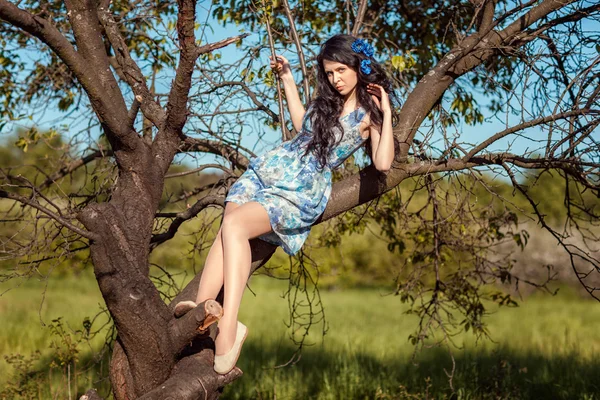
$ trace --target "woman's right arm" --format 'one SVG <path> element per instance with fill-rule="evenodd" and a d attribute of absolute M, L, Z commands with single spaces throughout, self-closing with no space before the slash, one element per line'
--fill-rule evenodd
<path fill-rule="evenodd" d="M 301 101 L 291 70 L 289 62 L 286 58 L 280 55 L 277 55 L 277 62 L 274 62 L 271 58 L 271 67 L 281 80 L 283 84 L 289 112 L 291 117 L 294 128 L 298 132 L 302 129 L 302 121 L 305 113 L 305 109 Z"/>

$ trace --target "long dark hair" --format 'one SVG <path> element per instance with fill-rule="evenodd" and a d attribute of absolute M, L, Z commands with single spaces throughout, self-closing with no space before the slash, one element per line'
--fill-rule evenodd
<path fill-rule="evenodd" d="M 357 38 L 350 35 L 339 34 L 332 37 L 322 44 L 320 52 L 317 58 L 317 96 L 312 102 L 310 112 L 312 137 L 307 146 L 306 153 L 313 151 L 322 169 L 327 163 L 327 157 L 332 149 L 336 144 L 335 135 L 336 129 L 343 130 L 339 120 L 344 104 L 344 97 L 330 84 L 323 65 L 323 61 L 327 60 L 344 64 L 356 72 L 358 79 L 356 89 L 356 96 L 358 104 L 364 108 L 370 115 L 372 125 L 381 126 L 383 119 L 382 113 L 372 99 L 367 89 L 368 83 L 374 83 L 383 87 L 390 96 L 392 103 L 396 100 L 389 80 L 382 66 L 375 60 L 353 50 L 352 45 Z M 368 59 L 371 61 L 371 72 L 367 74 L 363 73 L 360 68 L 361 62 Z M 396 119 L 396 112 L 392 106 L 393 123 Z M 370 153 L 370 141 L 368 141 L 366 150 Z"/>

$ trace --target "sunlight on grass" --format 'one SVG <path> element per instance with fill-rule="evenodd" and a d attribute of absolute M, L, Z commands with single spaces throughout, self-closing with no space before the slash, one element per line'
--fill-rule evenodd
<path fill-rule="evenodd" d="M 288 301 L 282 297 L 288 283 L 256 275 L 250 282 L 251 291 L 246 292 L 239 318 L 249 327 L 249 335 L 238 365 L 246 374 L 224 390 L 224 399 L 365 399 L 399 399 L 422 398 L 427 394 L 430 398 L 451 398 L 450 382 L 444 371 L 453 369 L 448 350 L 438 348 L 424 349 L 412 361 L 413 349 L 406 338 L 416 327 L 416 317 L 405 315 L 406 306 L 400 303 L 399 298 L 377 289 L 354 289 L 322 292 L 328 333 L 322 337 L 323 326 L 318 324 L 312 328 L 299 363 L 283 368 L 272 368 L 287 362 L 296 349 L 289 338 Z M 554 297 L 541 294 L 530 296 L 517 308 L 502 308 L 487 319 L 493 341 L 476 341 L 468 334 L 455 338 L 464 349 L 455 349 L 456 370 L 452 382 L 455 399 L 503 398 L 528 399 L 544 398 L 591 399 L 600 391 L 597 381 L 598 359 L 600 352 L 600 306 L 594 302 L 565 291 Z M 0 332 L 0 348 L 3 356 L 18 353 L 27 356 L 37 349 L 41 349 L 41 359 L 35 367 L 48 369 L 55 351 L 48 347 L 58 339 L 50 333 L 49 324 L 60 316 L 66 329 L 82 329 L 82 320 L 99 312 L 102 301 L 92 275 L 87 272 L 77 277 L 71 276 L 50 280 L 43 303 L 45 281 L 30 280 L 0 296 L 0 316 L 3 322 Z M 97 381 L 106 364 L 97 369 L 87 367 L 105 339 L 103 333 L 89 343 L 80 343 L 77 356 L 81 367 L 77 372 L 79 393 L 92 386 L 108 389 L 108 383 Z M 51 391 L 53 395 L 66 393 L 61 367 L 57 365 Z M 14 369 L 3 359 L 0 363 L 0 385 L 10 383 Z M 3 292 L 9 287 L 5 282 L 0 288 Z M 47 398 L 48 393 L 42 392 L 39 398 Z"/>

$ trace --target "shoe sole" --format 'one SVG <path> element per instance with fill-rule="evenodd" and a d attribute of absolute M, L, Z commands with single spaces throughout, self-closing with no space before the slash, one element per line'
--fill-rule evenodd
<path fill-rule="evenodd" d="M 245 332 L 240 344 L 238 351 L 236 355 L 234 364 L 233 364 L 232 368 L 225 372 L 214 371 L 218 373 L 218 374 L 225 375 L 232 371 L 236 366 L 238 360 L 241 353 L 241 350 L 245 341 L 246 337 L 247 338 L 248 333 L 248 329 L 249 328 L 245 327 Z"/>

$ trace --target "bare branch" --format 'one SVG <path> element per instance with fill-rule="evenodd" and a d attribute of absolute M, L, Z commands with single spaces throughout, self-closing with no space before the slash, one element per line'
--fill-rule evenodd
<path fill-rule="evenodd" d="M 203 171 L 203 170 L 213 168 L 220 169 L 228 174 L 233 175 L 233 172 L 229 169 L 219 164 L 206 164 L 194 169 L 181 172 L 177 173 L 173 173 L 165 175 L 165 179 L 184 176 L 197 173 Z"/>
<path fill-rule="evenodd" d="M 269 115 L 274 122 L 279 123 L 281 118 L 276 114 L 268 107 L 266 105 L 259 101 L 257 95 L 247 86 L 245 82 L 241 81 L 223 81 L 213 86 L 208 90 L 200 94 L 207 94 L 212 93 L 220 88 L 237 85 L 242 87 L 242 89 L 246 92 L 248 96 L 257 107 L 257 110 L 263 111 Z"/>
<path fill-rule="evenodd" d="M 292 137 L 291 132 L 289 132 L 286 126 L 285 121 L 283 99 L 281 85 L 279 79 L 276 78 L 276 86 L 278 99 L 279 111 L 279 118 L 280 126 L 282 134 L 282 140 L 285 141 L 290 140 Z M 264 18 L 266 25 L 268 40 L 272 59 L 276 62 L 276 54 L 273 40 L 272 31 L 270 23 L 270 12 L 267 11 L 267 6 L 264 0 L 263 1 Z"/>
<path fill-rule="evenodd" d="M 39 190 L 45 189 L 60 179 L 70 174 L 79 168 L 93 161 L 98 158 L 109 157 L 113 155 L 112 150 L 95 150 L 90 154 L 67 165 L 63 167 L 48 178 L 38 186 Z"/>
<path fill-rule="evenodd" d="M 289 22 L 291 35 L 297 51 L 302 72 L 305 104 L 308 104 L 310 100 L 310 89 L 308 72 L 306 66 L 305 62 L 305 58 L 301 43 L 291 11 L 288 0 L 283 0 L 282 5 Z"/>
<path fill-rule="evenodd" d="M 180 146 L 179 152 L 203 152 L 218 155 L 223 157 L 232 163 L 234 167 L 245 170 L 249 164 L 250 161 L 236 149 L 229 145 L 220 141 L 201 139 L 197 139 L 186 136 Z"/>
<path fill-rule="evenodd" d="M 209 206 L 218 205 L 216 206 L 225 207 L 223 196 L 206 196 L 199 200 L 191 207 L 187 210 L 178 214 L 171 224 L 166 232 L 159 234 L 153 236 L 151 240 L 151 247 L 153 248 L 162 243 L 174 237 L 179 227 L 186 221 L 194 217 L 203 210 Z"/>
<path fill-rule="evenodd" d="M 196 53 L 196 58 L 201 55 L 227 46 L 238 41 L 243 39 L 250 35 L 247 33 L 235 36 L 216 42 L 204 45 L 197 48 Z"/>
<path fill-rule="evenodd" d="M 498 32 L 494 31 L 489 32 L 485 31 L 478 32 L 468 37 L 446 54 L 444 58 L 425 76 L 421 79 L 413 91 L 409 95 L 400 112 L 398 125 L 394 130 L 395 135 L 399 138 L 400 150 L 397 161 L 405 161 L 417 130 L 428 113 L 422 110 L 430 110 L 441 97 L 446 90 L 457 78 L 498 54 L 501 45 L 510 45 L 530 26 L 551 13 L 575 1 L 571 0 L 562 1 L 556 0 L 547 0 L 534 7 L 503 30 Z M 496 25 L 492 23 L 488 29 L 492 29 Z"/>
<path fill-rule="evenodd" d="M 180 143 L 181 138 L 186 138 L 181 131 L 188 118 L 188 112 L 189 92 L 191 88 L 191 80 L 196 60 L 200 55 L 228 45 L 244 38 L 249 34 L 240 35 L 200 47 L 196 47 L 194 34 L 195 24 L 195 0 L 186 0 L 179 3 L 178 30 L 180 45 L 180 59 L 175 78 L 168 97 L 167 111 L 164 129 L 159 130 L 152 146 L 155 157 L 160 163 L 162 171 L 166 172 Z"/>
<path fill-rule="evenodd" d="M 0 198 L 4 198 L 11 199 L 36 209 L 42 212 L 50 217 L 62 225 L 83 237 L 93 241 L 99 239 L 98 236 L 91 232 L 80 228 L 74 225 L 67 220 L 63 217 L 51 211 L 37 202 L 29 199 L 20 195 L 8 192 L 0 189 Z"/>
<path fill-rule="evenodd" d="M 484 141 L 471 150 L 464 158 L 465 162 L 484 149 L 488 147 L 493 143 L 498 140 L 513 133 L 535 126 L 562 119 L 565 119 L 576 115 L 595 114 L 600 114 L 600 110 L 580 109 L 539 118 L 520 124 L 514 126 L 497 133 Z"/>
<path fill-rule="evenodd" d="M 355 21 L 353 26 L 352 33 L 353 36 L 357 36 L 361 28 L 367 8 L 368 2 L 367 0 L 361 0 L 358 9 Z"/>
<path fill-rule="evenodd" d="M 540 210 L 538 205 L 521 185 L 519 185 L 508 167 L 504 164 L 502 166 L 507 172 L 514 186 L 526 199 L 537 217 L 539 222 L 545 230 L 549 232 L 557 241 L 560 246 L 569 254 L 572 268 L 581 284 L 591 296 L 600 302 L 600 298 L 595 294 L 596 288 L 590 287 L 585 281 L 587 274 L 580 273 L 576 267 L 574 259 L 578 257 L 587 261 L 593 265 L 592 270 L 598 270 L 600 263 L 600 261 L 594 259 L 588 255 L 577 246 L 566 243 L 564 237 L 557 232 L 546 222 L 544 214 Z"/>

